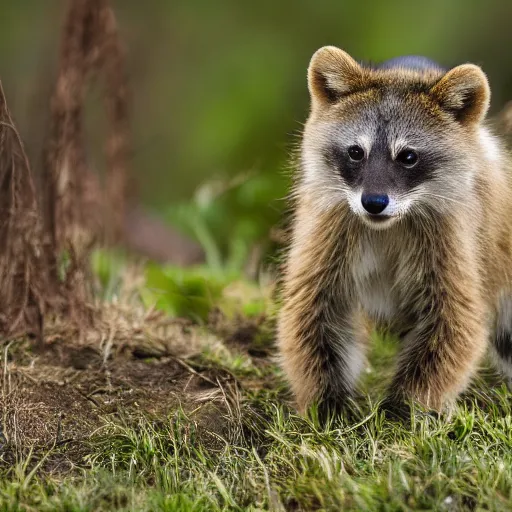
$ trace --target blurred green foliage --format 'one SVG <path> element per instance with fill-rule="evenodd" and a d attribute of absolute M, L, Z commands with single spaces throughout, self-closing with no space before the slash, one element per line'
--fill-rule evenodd
<path fill-rule="evenodd" d="M 246 279 L 240 269 L 223 265 L 216 267 L 210 264 L 200 265 L 185 268 L 171 265 L 162 265 L 150 262 L 144 265 L 144 281 L 135 283 L 132 292 L 141 299 L 145 307 L 160 309 L 175 317 L 189 318 L 198 323 L 205 323 L 212 311 L 219 310 L 225 316 L 230 318 L 241 315 L 249 318 L 272 312 L 268 309 L 273 307 L 271 301 L 262 291 L 259 285 Z M 135 261 L 119 250 L 96 249 L 92 255 L 91 263 L 96 296 L 110 301 L 124 291 L 130 293 L 130 283 L 127 283 L 127 268 Z"/>
<path fill-rule="evenodd" d="M 91 256 L 91 269 L 96 282 L 95 295 L 107 300 L 112 300 L 119 290 L 122 284 L 123 272 L 127 264 L 127 260 L 126 256 L 122 251 L 110 249 L 109 250 L 99 249 L 95 249 Z"/>
<path fill-rule="evenodd" d="M 263 253 L 270 244 L 268 240 L 268 228 L 278 223 L 281 211 L 280 204 L 272 205 L 276 197 L 284 197 L 286 192 L 286 179 L 273 179 L 261 174 L 239 176 L 229 182 L 218 181 L 205 183 L 199 187 L 192 199 L 171 204 L 166 214 L 171 223 L 180 227 L 200 242 L 205 250 L 206 260 L 210 267 L 217 270 L 224 269 L 234 272 L 242 271 L 250 255 L 250 251 L 254 244 L 260 244 Z"/>
<path fill-rule="evenodd" d="M 194 270 L 171 267 L 163 268 L 157 265 L 148 265 L 146 272 L 146 286 L 142 291 L 144 301 L 148 307 L 154 306 L 165 311 L 174 316 L 183 317 L 189 317 L 194 320 L 202 322 L 206 321 L 209 313 L 215 304 L 219 302 L 222 296 L 222 291 L 226 283 L 214 277 L 210 271 L 199 268 Z"/>
<path fill-rule="evenodd" d="M 207 265 L 185 268 L 168 265 L 147 264 L 145 274 L 145 285 L 140 291 L 146 307 L 154 307 L 165 311 L 173 316 L 189 318 L 199 323 L 205 323 L 212 311 L 218 310 L 228 317 L 239 315 L 246 317 L 254 317 L 265 313 L 270 306 L 269 302 L 255 285 L 243 279 L 242 275 L 232 272 L 216 271 Z"/>
<path fill-rule="evenodd" d="M 186 231 L 193 233 L 207 249 L 210 262 L 231 261 L 234 267 L 247 255 L 248 245 L 264 237 L 282 209 L 290 149 L 308 112 L 308 97 L 305 78 L 308 61 L 315 50 L 326 43 L 341 46 L 357 58 L 377 61 L 403 54 L 424 54 L 448 66 L 469 60 L 481 64 L 491 79 L 494 112 L 512 96 L 512 67 L 510 63 L 512 4 L 509 0 L 463 0 L 416 2 L 401 0 L 359 2 L 354 0 L 280 1 L 241 2 L 233 0 L 150 1 L 112 0 L 126 45 L 133 102 L 134 151 L 132 168 L 144 201 Z M 25 0 L 21 2 L 1 0 L 0 39 L 1 78 L 31 157 L 36 158 L 45 132 L 44 118 L 48 108 L 47 95 L 55 70 L 59 32 L 65 0 Z M 212 183 L 231 183 L 238 183 L 219 194 L 210 195 Z M 93 133 L 97 133 L 100 112 L 92 116 Z M 250 179 L 236 180 L 249 172 Z"/>

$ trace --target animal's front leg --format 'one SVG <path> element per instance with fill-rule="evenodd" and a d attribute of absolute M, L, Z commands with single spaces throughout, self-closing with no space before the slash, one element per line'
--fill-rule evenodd
<path fill-rule="evenodd" d="M 340 303 L 340 296 L 320 291 L 302 304 L 296 301 L 282 308 L 279 323 L 279 341 L 282 359 L 282 365 L 288 377 L 300 411 L 304 414 L 311 404 L 317 403 L 323 417 L 328 412 L 340 412 L 354 393 L 356 382 L 365 360 L 366 341 L 359 330 L 352 311 L 346 304 Z"/>
<path fill-rule="evenodd" d="M 311 218 L 311 209 L 305 209 L 304 214 L 299 208 L 295 222 L 294 238 L 285 270 L 283 293 L 283 304 L 278 321 L 278 337 L 282 366 L 292 387 L 299 410 L 303 413 L 314 403 L 318 403 L 322 411 L 341 409 L 353 392 L 358 375 L 363 365 L 365 342 L 360 335 L 355 315 L 356 309 L 348 264 L 352 247 L 345 241 L 350 238 L 345 231 L 339 215 Z"/>
<path fill-rule="evenodd" d="M 429 409 L 440 411 L 452 402 L 467 385 L 483 354 L 487 343 L 488 333 L 485 305 L 481 298 L 478 274 L 470 256 L 464 258 L 465 253 L 458 252 L 455 245 L 451 250 L 428 256 L 419 261 L 419 268 L 427 269 L 423 274 L 416 273 L 405 298 L 415 312 L 416 324 L 405 337 L 403 349 L 399 357 L 397 372 L 393 380 L 387 406 L 399 408 L 405 401 L 414 400 Z"/>

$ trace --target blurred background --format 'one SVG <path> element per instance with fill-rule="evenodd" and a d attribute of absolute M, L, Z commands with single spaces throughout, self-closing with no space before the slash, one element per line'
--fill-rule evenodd
<path fill-rule="evenodd" d="M 449 66 L 469 60 L 482 66 L 489 76 L 493 92 L 493 113 L 512 97 L 512 29 L 512 2 L 505 0 L 431 0 L 427 2 L 393 1 L 319 0 L 315 1 L 263 0 L 256 2 L 193 0 L 163 1 L 112 0 L 126 48 L 129 78 L 133 94 L 133 123 L 134 143 L 132 170 L 143 203 L 167 222 L 200 242 L 212 262 L 229 261 L 233 268 L 245 264 L 255 245 L 269 251 L 269 231 L 278 221 L 284 206 L 290 152 L 309 110 L 305 73 L 312 52 L 326 44 L 341 46 L 358 59 L 378 61 L 404 54 L 422 54 Z M 0 75 L 10 105 L 32 160 L 37 163 L 42 144 L 50 94 L 56 70 L 60 32 L 66 0 L 0 0 Z M 90 145 L 102 140 L 97 120 L 103 115 L 93 88 L 89 97 Z"/>

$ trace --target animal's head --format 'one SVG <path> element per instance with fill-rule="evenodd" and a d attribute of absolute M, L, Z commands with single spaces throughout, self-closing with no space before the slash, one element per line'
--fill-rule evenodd
<path fill-rule="evenodd" d="M 446 71 L 424 58 L 399 58 L 374 68 L 361 66 L 345 52 L 335 47 L 324 47 L 314 54 L 308 70 L 308 82 L 311 99 L 311 114 L 304 131 L 302 151 L 302 169 L 300 186 L 314 193 L 320 208 L 329 208 L 344 202 L 367 224 L 375 228 L 385 228 L 404 216 L 424 213 L 429 210 L 442 211 L 464 203 L 473 184 L 479 161 L 497 158 L 498 149 L 493 138 L 482 125 L 489 106 L 490 92 L 486 76 L 478 66 L 465 64 Z"/>

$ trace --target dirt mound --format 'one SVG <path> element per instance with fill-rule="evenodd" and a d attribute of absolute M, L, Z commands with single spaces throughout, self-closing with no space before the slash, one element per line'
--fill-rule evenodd
<path fill-rule="evenodd" d="M 202 364 L 200 360 L 201 340 L 205 336 L 201 329 L 181 320 L 166 319 L 168 347 L 160 340 L 146 336 L 137 339 L 137 327 L 131 334 L 118 328 L 125 335 L 106 342 L 92 335 L 90 339 L 79 343 L 73 335 L 66 337 L 60 334 L 35 351 L 27 341 L 10 342 L 3 350 L 1 409 L 3 413 L 0 441 L 0 464 L 12 464 L 30 454 L 34 457 L 34 464 L 44 459 L 44 469 L 51 471 L 66 471 L 84 464 L 84 456 L 88 439 L 109 420 L 128 422 L 136 422 L 141 415 L 163 419 L 181 407 L 199 427 L 204 426 L 205 434 L 223 433 L 239 384 L 229 371 Z M 212 444 L 219 437 L 211 434 Z"/>

